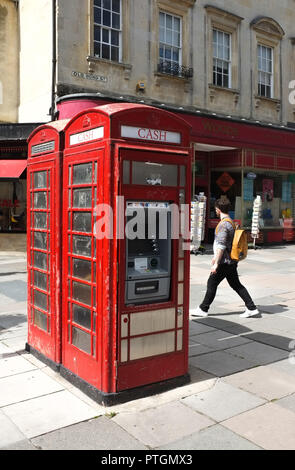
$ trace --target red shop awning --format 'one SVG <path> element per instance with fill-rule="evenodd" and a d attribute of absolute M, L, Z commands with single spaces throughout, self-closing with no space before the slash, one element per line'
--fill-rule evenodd
<path fill-rule="evenodd" d="M 21 175 L 25 170 L 27 166 L 27 160 L 0 160 L 0 179 L 15 179 L 20 177 Z"/>

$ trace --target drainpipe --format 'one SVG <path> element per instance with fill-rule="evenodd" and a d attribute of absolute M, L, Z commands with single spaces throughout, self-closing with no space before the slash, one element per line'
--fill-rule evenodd
<path fill-rule="evenodd" d="M 56 76 L 57 54 L 57 22 L 56 18 L 57 10 L 57 0 L 52 0 L 52 82 L 51 101 L 51 105 L 50 112 L 52 122 L 56 119 L 56 104 L 55 100 L 56 96 Z"/>

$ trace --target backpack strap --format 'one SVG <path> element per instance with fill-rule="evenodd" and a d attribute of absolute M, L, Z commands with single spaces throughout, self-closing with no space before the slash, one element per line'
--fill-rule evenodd
<path fill-rule="evenodd" d="M 227 221 L 227 222 L 231 223 L 232 227 L 233 225 L 234 230 L 236 230 L 236 226 L 234 222 L 233 223 L 232 219 L 228 218 L 223 218 L 225 219 L 222 219 L 219 223 L 216 228 L 216 234 L 217 234 L 220 228 L 220 226 L 223 222 Z"/>

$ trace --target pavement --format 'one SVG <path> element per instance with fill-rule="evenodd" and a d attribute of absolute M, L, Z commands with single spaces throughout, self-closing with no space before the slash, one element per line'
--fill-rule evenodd
<path fill-rule="evenodd" d="M 27 337 L 26 294 L 26 260 L 23 254 L 0 253 L 0 450 L 160 450 L 295 450 L 295 244 L 251 250 L 247 259 L 240 263 L 239 270 L 242 282 L 250 292 L 262 313 L 259 317 L 243 319 L 238 315 L 243 312 L 243 303 L 225 281 L 221 284 L 208 318 L 191 318 L 189 353 L 191 382 L 181 387 L 153 396 L 106 408 L 95 402 L 25 350 Z M 191 307 L 197 306 L 203 298 L 212 255 L 191 255 Z"/>

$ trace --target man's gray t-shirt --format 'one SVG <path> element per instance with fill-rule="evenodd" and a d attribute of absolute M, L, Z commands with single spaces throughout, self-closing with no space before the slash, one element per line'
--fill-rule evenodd
<path fill-rule="evenodd" d="M 227 221 L 221 221 L 219 226 L 218 231 L 219 232 L 215 231 L 215 238 L 213 247 L 214 253 L 214 257 L 217 253 L 217 249 L 224 250 L 223 255 L 220 261 L 220 264 L 235 264 L 237 261 L 232 260 L 230 256 L 235 230 L 231 222 Z M 230 217 L 226 217 L 227 219 Z"/>

